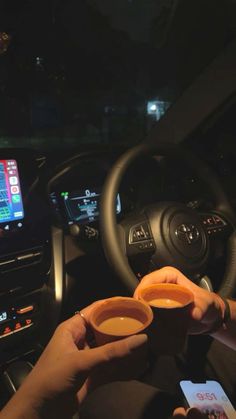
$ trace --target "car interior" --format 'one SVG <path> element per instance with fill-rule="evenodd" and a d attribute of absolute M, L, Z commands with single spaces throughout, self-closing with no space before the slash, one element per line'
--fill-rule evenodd
<path fill-rule="evenodd" d="M 174 266 L 196 283 L 225 297 L 236 298 L 236 147 L 235 143 L 236 81 L 235 1 L 219 2 L 208 1 L 192 2 L 192 9 L 187 1 L 147 2 L 143 16 L 141 1 L 104 2 L 100 0 L 86 1 L 79 5 L 74 1 L 36 1 L 33 8 L 30 1 L 0 0 L 0 107 L 2 116 L 0 126 L 0 401 L 1 408 L 17 390 L 38 359 L 58 324 L 94 301 L 117 295 L 132 295 L 139 281 L 145 274 L 164 266 Z M 212 342 L 208 336 L 196 336 L 188 340 L 184 361 L 179 355 L 179 365 L 185 376 L 203 377 L 206 354 Z M 148 382 L 167 382 L 164 370 L 152 360 L 155 371 L 144 378 Z M 198 18 L 201 25 L 192 25 Z"/>

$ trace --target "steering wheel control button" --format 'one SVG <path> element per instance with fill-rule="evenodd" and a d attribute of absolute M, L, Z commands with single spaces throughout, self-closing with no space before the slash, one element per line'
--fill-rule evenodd
<path fill-rule="evenodd" d="M 147 251 L 149 252 L 155 249 L 155 245 L 153 240 L 148 240 L 146 241 L 140 242 L 140 243 L 136 245 L 139 250 L 143 251 Z"/>
<path fill-rule="evenodd" d="M 221 219 L 223 218 L 218 215 L 208 214 L 203 214 L 202 217 L 203 224 L 205 227 L 207 231 L 208 235 L 213 235 L 226 231 L 228 226 L 225 220 Z"/>
<path fill-rule="evenodd" d="M 147 243 L 147 248 L 150 249 L 154 249 L 155 248 L 154 241 L 153 240 L 149 240 Z"/>
<path fill-rule="evenodd" d="M 147 223 L 143 223 L 132 227 L 130 230 L 129 241 L 130 244 L 136 243 L 140 241 L 147 240 L 151 238 L 151 234 Z"/>
<path fill-rule="evenodd" d="M 213 216 L 213 217 L 215 224 L 215 225 L 220 226 L 218 225 L 223 226 L 226 224 L 223 219 L 218 216 Z"/>
<path fill-rule="evenodd" d="M 149 250 L 153 250 L 155 248 L 154 241 L 152 240 L 147 240 L 149 241 L 145 242 L 145 249 Z"/>
<path fill-rule="evenodd" d="M 128 237 L 129 252 L 129 256 L 135 256 L 140 255 L 140 253 L 149 253 L 154 251 L 155 249 L 155 244 L 149 227 L 148 222 L 143 221 L 143 222 L 137 224 L 130 227 Z"/>

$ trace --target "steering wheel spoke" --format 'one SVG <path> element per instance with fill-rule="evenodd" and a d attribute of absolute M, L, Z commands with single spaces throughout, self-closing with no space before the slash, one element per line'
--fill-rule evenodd
<path fill-rule="evenodd" d="M 125 232 L 126 254 L 129 258 L 133 258 L 142 254 L 152 254 L 155 250 L 155 244 L 149 222 L 146 216 L 143 214 L 140 216 L 135 216 L 128 218 L 124 220 L 120 223 L 122 227 Z"/>
<path fill-rule="evenodd" d="M 223 214 L 217 214 L 213 212 L 207 212 L 209 213 L 204 213 L 200 215 L 204 226 L 210 239 L 219 238 L 225 239 L 227 237 L 233 232 L 233 228 L 231 224 L 226 218 Z"/>

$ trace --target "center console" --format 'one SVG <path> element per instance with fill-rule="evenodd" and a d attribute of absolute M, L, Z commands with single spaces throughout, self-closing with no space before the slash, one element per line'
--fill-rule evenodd
<path fill-rule="evenodd" d="M 1 366 L 33 347 L 39 334 L 43 312 L 43 290 L 48 281 L 51 263 L 50 220 L 48 206 L 46 200 L 40 192 L 38 181 L 39 164 L 33 152 L 26 150 L 17 150 L 13 149 L 1 151 L 0 170 L 0 366 Z"/>

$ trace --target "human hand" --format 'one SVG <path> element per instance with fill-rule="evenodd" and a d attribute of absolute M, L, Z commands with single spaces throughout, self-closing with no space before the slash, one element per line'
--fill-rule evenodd
<path fill-rule="evenodd" d="M 203 289 L 196 285 L 175 268 L 171 267 L 164 267 L 164 268 L 154 271 L 143 278 L 135 291 L 134 297 L 138 298 L 141 289 L 148 285 L 160 283 L 174 283 L 188 288 L 194 294 L 194 301 L 191 313 L 191 320 L 189 328 L 189 334 L 196 334 L 207 333 L 213 331 L 222 324 L 224 315 L 225 306 L 223 300 L 216 294 Z"/>
<path fill-rule="evenodd" d="M 94 349 L 90 349 L 86 341 L 86 321 L 78 314 L 61 324 L 56 330 L 52 338 L 33 369 L 20 388 L 1 413 L 1 418 L 9 419 L 22 418 L 39 419 L 48 418 L 67 419 L 71 417 L 89 390 L 90 384 L 90 378 L 97 369 L 103 366 L 113 369 L 113 364 L 122 359 L 131 358 L 133 354 L 145 345 L 147 339 L 146 335 L 139 335 L 126 338 Z M 89 320 L 91 306 L 82 311 L 85 319 Z"/>
<path fill-rule="evenodd" d="M 208 419 L 208 416 L 202 413 L 197 409 L 195 408 L 187 409 L 187 410 L 181 407 L 176 409 L 175 410 L 173 413 L 173 419 L 179 419 L 183 418 L 194 419 Z"/>
<path fill-rule="evenodd" d="M 106 384 L 113 381 L 121 381 L 134 379 L 139 377 L 146 370 L 147 366 L 147 345 L 143 344 L 138 347 L 125 356 L 117 358 L 112 362 L 99 364 L 95 367 L 89 376 L 85 383 L 81 389 L 78 394 L 78 398 L 81 400 L 91 391 L 95 388 L 101 385 Z M 87 327 L 87 333 L 88 341 L 93 347 L 95 342 L 93 336 L 92 329 L 90 329 L 90 317 L 94 307 L 99 305 L 103 303 L 103 299 L 99 301 L 97 301 L 85 309 L 79 312 L 84 317 Z"/>

